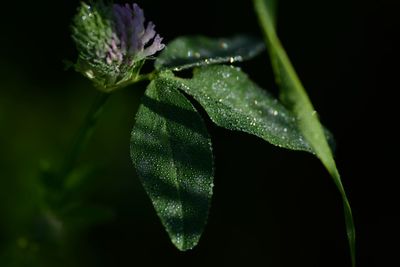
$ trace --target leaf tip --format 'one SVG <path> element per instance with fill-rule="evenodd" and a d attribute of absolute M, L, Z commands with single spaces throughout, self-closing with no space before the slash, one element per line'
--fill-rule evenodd
<path fill-rule="evenodd" d="M 194 247 L 196 247 L 199 241 L 199 237 L 189 238 L 178 235 L 179 236 L 171 237 L 171 240 L 174 245 L 179 251 L 184 252 L 194 249 Z"/>

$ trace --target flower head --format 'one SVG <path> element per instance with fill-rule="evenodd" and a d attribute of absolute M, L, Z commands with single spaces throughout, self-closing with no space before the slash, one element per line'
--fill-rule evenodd
<path fill-rule="evenodd" d="M 110 91 L 118 86 L 135 78 L 139 71 L 145 59 L 163 49 L 162 39 L 154 30 L 155 26 L 152 22 L 148 22 L 146 26 L 143 10 L 136 4 L 131 5 L 127 4 L 123 5 L 115 4 L 108 6 L 102 3 L 91 5 L 82 2 L 77 15 L 74 17 L 72 28 L 72 36 L 77 46 L 79 57 L 75 67 L 80 72 L 93 81 L 102 91 Z"/>

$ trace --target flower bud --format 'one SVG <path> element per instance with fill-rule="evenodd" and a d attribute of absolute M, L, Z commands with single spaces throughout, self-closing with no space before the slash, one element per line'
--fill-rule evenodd
<path fill-rule="evenodd" d="M 72 32 L 72 37 L 76 44 L 79 56 L 74 68 L 93 81 L 98 88 L 103 91 L 109 92 L 135 79 L 137 76 L 146 58 L 150 57 L 165 47 L 162 43 L 162 39 L 154 30 L 155 26 L 152 22 L 148 22 L 146 26 L 143 10 L 136 4 L 131 5 L 127 4 L 123 5 L 116 4 L 108 5 L 101 3 L 90 5 L 82 3 L 77 14 L 73 19 Z"/>

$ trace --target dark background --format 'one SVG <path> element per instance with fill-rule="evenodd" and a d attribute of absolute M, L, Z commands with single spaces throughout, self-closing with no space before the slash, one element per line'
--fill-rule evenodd
<path fill-rule="evenodd" d="M 97 93 L 88 81 L 72 70 L 65 71 L 62 61 L 77 57 L 69 33 L 69 24 L 79 1 L 15 1 L 1 4 L 0 29 L 0 266 L 151 266 L 157 263 L 166 266 L 209 266 L 214 263 L 223 266 L 350 266 L 341 201 L 333 182 L 316 158 L 309 154 L 278 149 L 255 137 L 218 128 L 207 121 L 214 147 L 216 169 L 214 195 L 208 223 L 199 244 L 194 250 L 182 254 L 173 247 L 136 176 L 129 157 L 129 137 L 142 90 L 124 90 L 112 96 L 91 142 L 80 160 L 80 165 L 94 167 L 96 175 L 79 192 L 76 198 L 81 202 L 111 210 L 114 216 L 82 228 L 89 219 L 76 223 L 57 241 L 48 241 L 46 231 L 49 222 L 43 223 L 40 210 L 43 189 L 38 178 L 38 167 L 59 162 L 67 152 L 73 137 Z M 336 160 L 353 209 L 357 231 L 357 254 L 359 266 L 399 266 L 399 194 L 395 183 L 398 178 L 397 103 L 398 77 L 399 69 L 397 60 L 399 27 L 397 1 L 321 1 L 313 0 L 295 1 L 281 0 L 278 21 L 279 35 L 324 124 L 334 133 L 337 143 Z M 137 1 L 167 42 L 180 35 L 199 34 L 216 37 L 244 33 L 260 35 L 250 1 L 161 1 Z M 252 61 L 240 64 L 256 82 L 276 94 L 276 90 L 266 52 Z"/>

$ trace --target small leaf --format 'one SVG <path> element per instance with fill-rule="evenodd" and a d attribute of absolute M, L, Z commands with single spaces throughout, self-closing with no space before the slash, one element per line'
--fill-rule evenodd
<path fill-rule="evenodd" d="M 249 59 L 261 53 L 265 48 L 264 43 L 260 40 L 253 37 L 245 36 L 238 36 L 231 38 L 224 38 L 214 39 L 201 36 L 184 36 L 176 39 L 169 43 L 156 60 L 155 65 L 156 69 L 170 69 L 177 71 L 197 66 L 220 63 L 241 61 Z"/>
<path fill-rule="evenodd" d="M 264 33 L 275 74 L 276 79 L 281 89 L 281 99 L 290 110 L 297 116 L 299 128 L 306 139 L 313 148 L 316 154 L 330 174 L 341 195 L 343 203 L 347 234 L 353 267 L 355 266 L 355 229 L 351 207 L 347 198 L 334 158 L 323 129 L 312 104 L 286 52 L 280 42 L 275 30 L 276 0 L 254 0 L 254 6 Z"/>
<path fill-rule="evenodd" d="M 171 84 L 156 79 L 150 83 L 143 98 L 142 103 L 136 116 L 136 122 L 132 131 L 131 146 L 131 154 L 133 162 L 141 181 L 173 243 L 179 250 L 187 250 L 193 248 L 198 242 L 206 222 L 212 194 L 213 180 L 213 163 L 211 141 L 203 121 L 198 113 L 188 100 Z"/>
<path fill-rule="evenodd" d="M 313 151 L 303 137 L 298 128 L 295 116 L 290 112 L 277 100 L 250 80 L 247 75 L 237 68 L 230 66 L 215 65 L 199 68 L 194 71 L 194 75 L 192 79 L 181 79 L 164 73 L 163 78 L 174 83 L 187 93 L 195 98 L 207 112 L 213 122 L 222 127 L 232 130 L 236 130 L 246 132 L 257 136 L 277 146 L 295 150 L 301 150 L 311 152 Z"/>

